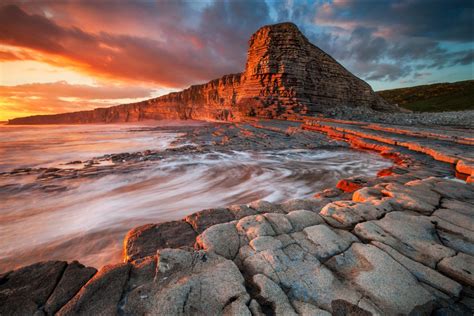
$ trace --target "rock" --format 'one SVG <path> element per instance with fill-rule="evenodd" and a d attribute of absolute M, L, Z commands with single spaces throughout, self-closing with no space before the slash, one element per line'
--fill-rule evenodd
<path fill-rule="evenodd" d="M 177 249 L 163 249 L 158 252 L 158 262 L 159 272 L 154 280 L 128 293 L 124 301 L 123 312 L 129 314 L 178 315 L 176 314 L 211 315 L 221 314 L 224 310 L 227 313 L 237 312 L 245 315 L 251 314 L 246 305 L 251 300 L 244 286 L 244 280 L 240 272 L 233 262 L 212 253 L 188 251 Z"/>
<path fill-rule="evenodd" d="M 49 261 L 47 262 L 42 262 L 27 266 L 11 272 L 4 276 L 0 285 L 0 314 L 5 315 L 10 315 L 33 314 L 38 308 L 43 306 L 46 302 L 58 283 L 68 263 L 61 261 Z"/>
<path fill-rule="evenodd" d="M 259 200 L 249 203 L 249 207 L 253 209 L 258 213 L 283 213 L 283 210 L 281 206 L 267 201 L 262 200 Z"/>
<path fill-rule="evenodd" d="M 232 213 L 236 220 L 237 219 L 238 220 L 244 217 L 257 214 L 257 211 L 251 208 L 246 205 L 233 205 L 227 208 Z"/>
<path fill-rule="evenodd" d="M 324 206 L 331 201 L 327 199 L 293 199 L 285 202 L 281 204 L 281 206 L 284 212 L 288 213 L 292 211 L 299 210 L 304 210 L 311 211 L 316 213 L 320 213 L 319 212 L 323 206 Z"/>
<path fill-rule="evenodd" d="M 469 184 L 463 183 L 458 182 L 453 180 L 438 180 L 435 186 L 433 187 L 433 191 L 436 191 L 444 197 L 457 200 L 469 202 L 469 201 L 474 202 L 474 186 Z"/>
<path fill-rule="evenodd" d="M 297 315 L 290 303 L 287 297 L 281 288 L 271 280 L 264 275 L 258 274 L 253 276 L 252 281 L 259 290 L 259 295 L 262 299 L 270 304 L 271 309 L 275 315 Z"/>
<path fill-rule="evenodd" d="M 232 298 L 230 304 L 225 307 L 223 311 L 222 310 L 223 315 L 237 315 L 248 316 L 252 316 L 252 313 L 249 306 L 247 306 L 247 304 L 250 298 L 248 295 L 243 295 L 236 299 Z"/>
<path fill-rule="evenodd" d="M 352 243 L 358 239 L 348 232 L 344 231 L 338 231 L 330 229 L 327 225 L 322 224 L 308 227 L 304 229 L 304 232 L 308 240 L 309 240 L 315 244 L 316 248 L 313 254 L 320 260 L 324 260 L 348 249 Z"/>
<path fill-rule="evenodd" d="M 436 271 L 422 264 L 408 258 L 398 252 L 389 246 L 379 242 L 373 242 L 371 243 L 384 251 L 413 274 L 420 282 L 423 282 L 447 294 L 452 297 L 459 297 L 462 289 L 462 286 L 458 283 L 442 275 Z"/>
<path fill-rule="evenodd" d="M 253 298 L 250 302 L 249 306 L 249 310 L 250 310 L 252 315 L 255 316 L 263 316 L 265 315 L 262 311 L 260 306 L 256 300 L 254 299 Z"/>
<path fill-rule="evenodd" d="M 71 300 L 58 311 L 57 315 L 74 315 L 78 314 L 87 315 L 114 315 L 118 313 L 118 304 L 129 276 L 130 264 L 124 262 L 123 264 L 109 265 L 105 266 L 90 280 L 80 290 Z"/>
<path fill-rule="evenodd" d="M 242 219 L 237 222 L 236 227 L 238 231 L 244 235 L 246 235 L 249 240 L 251 240 L 259 236 L 274 236 L 275 232 L 272 227 L 268 221 L 264 216 L 260 215 L 254 216 L 249 216 Z"/>
<path fill-rule="evenodd" d="M 366 185 L 367 185 L 367 180 L 359 178 L 350 178 L 348 179 L 343 179 L 338 182 L 336 186 L 336 187 L 345 192 L 349 192 L 350 193 L 360 189 Z"/>
<path fill-rule="evenodd" d="M 324 310 L 318 308 L 311 304 L 305 302 L 299 301 L 293 301 L 292 304 L 299 315 L 304 316 L 331 316 L 331 313 L 328 312 Z"/>
<path fill-rule="evenodd" d="M 202 233 L 204 230 L 213 225 L 233 221 L 235 218 L 231 211 L 227 209 L 223 208 L 217 209 L 209 209 L 198 212 L 188 216 L 184 220 L 189 223 L 194 229 L 198 234 Z"/>
<path fill-rule="evenodd" d="M 384 200 L 369 200 L 365 202 L 359 203 L 351 201 L 337 201 L 329 204 L 324 207 L 319 214 L 333 227 L 344 228 L 352 228 L 358 223 L 379 218 L 388 212 L 392 211 L 392 204 L 386 199 Z"/>
<path fill-rule="evenodd" d="M 372 313 L 356 305 L 341 299 L 339 299 L 332 302 L 332 308 L 333 312 L 332 315 L 338 315 L 342 316 L 347 315 L 370 316 L 372 315 Z"/>
<path fill-rule="evenodd" d="M 59 282 L 47 301 L 44 307 L 44 311 L 49 315 L 53 315 L 77 293 L 81 288 L 97 271 L 95 268 L 87 267 L 75 261 L 69 264 L 68 264 Z"/>
<path fill-rule="evenodd" d="M 435 209 L 439 203 L 440 199 L 440 195 L 436 193 L 430 183 L 417 180 L 417 181 L 408 182 L 406 185 L 401 185 L 393 183 L 387 185 L 381 192 L 386 196 L 391 197 L 390 201 L 394 209 L 401 211 L 404 210 L 411 210 L 419 212 L 423 214 L 430 215 Z"/>
<path fill-rule="evenodd" d="M 465 285 L 474 286 L 474 257 L 463 253 L 459 253 L 456 255 L 451 257 L 445 258 L 439 262 L 437 268 L 443 273 L 449 276 L 455 280 Z"/>
<path fill-rule="evenodd" d="M 383 198 L 383 195 L 380 188 L 377 186 L 373 187 L 366 187 L 358 190 L 354 192 L 352 197 L 352 201 L 357 202 L 364 202 L 372 200 L 379 200 Z"/>
<path fill-rule="evenodd" d="M 444 245 L 458 251 L 460 251 L 474 256 L 474 231 L 460 226 L 455 225 L 449 222 L 444 220 L 437 216 L 430 216 L 432 223 L 436 225 L 437 232 L 440 239 Z M 469 227 L 469 220 L 466 220 L 466 223 Z M 453 217 L 447 217 L 454 221 Z M 438 215 L 442 215 L 439 212 Z"/>
<path fill-rule="evenodd" d="M 267 213 L 263 215 L 265 217 L 272 227 L 274 232 L 278 235 L 283 234 L 289 233 L 293 231 L 293 228 L 291 223 L 286 216 L 287 215 L 276 213 Z"/>
<path fill-rule="evenodd" d="M 131 262 L 131 268 L 126 290 L 127 292 L 132 290 L 154 279 L 157 271 L 157 255 L 154 256 L 144 257 Z"/>
<path fill-rule="evenodd" d="M 470 231 L 474 233 L 474 211 L 472 211 L 470 215 L 463 212 L 458 212 L 452 209 L 437 209 L 433 214 L 433 215 L 453 225 L 455 225 Z M 473 205 L 471 210 L 474 210 L 474 206 Z"/>
<path fill-rule="evenodd" d="M 411 273 L 386 253 L 374 246 L 354 243 L 347 251 L 330 259 L 325 264 L 354 284 L 378 306 L 383 310 L 385 314 L 408 314 L 419 306 L 432 302 L 435 298 L 420 285 Z"/>
<path fill-rule="evenodd" d="M 262 27 L 250 38 L 245 71 L 242 73 L 227 75 L 204 84 L 192 86 L 184 90 L 136 103 L 126 104 L 108 108 L 99 108 L 94 110 L 60 114 L 33 116 L 8 120 L 10 124 L 103 123 L 163 119 L 237 120 L 249 116 L 257 116 L 271 118 L 285 118 L 300 114 L 314 114 L 323 109 L 332 109 L 338 106 L 348 106 L 352 109 L 359 108 L 387 111 L 399 111 L 398 107 L 389 104 L 375 93 L 369 85 L 349 72 L 331 57 L 315 46 L 291 23 L 282 23 Z"/>
<path fill-rule="evenodd" d="M 443 245 L 437 236 L 436 228 L 429 217 L 421 216 L 407 212 L 393 212 L 387 214 L 383 219 L 379 220 L 360 223 L 354 228 L 354 232 L 360 239 L 368 241 L 377 241 L 390 246 L 406 256 L 418 262 L 420 262 L 432 268 L 436 267 L 436 265 L 442 258 L 453 256 L 455 251 Z"/>
<path fill-rule="evenodd" d="M 313 212 L 305 210 L 294 210 L 296 211 L 292 211 L 287 214 L 287 218 L 290 222 L 292 226 L 294 231 L 300 231 L 307 227 L 312 226 L 323 223 L 323 219 L 317 214 Z"/>
<path fill-rule="evenodd" d="M 156 224 L 149 224 L 137 227 L 128 232 L 124 241 L 124 256 L 125 260 L 130 261 L 134 260 L 155 254 L 157 250 L 165 248 L 193 247 L 197 235 L 191 225 L 183 221 L 172 221 Z"/>
<path fill-rule="evenodd" d="M 271 250 L 280 249 L 283 247 L 283 243 L 280 240 L 270 236 L 260 236 L 251 240 L 249 244 L 256 252 L 258 252 L 266 250 Z"/>
<path fill-rule="evenodd" d="M 260 251 L 248 251 L 243 257 L 242 269 L 250 276 L 260 274 L 264 275 L 280 287 L 285 289 L 285 292 L 289 300 L 298 300 L 307 302 L 326 310 L 331 310 L 331 301 L 338 299 L 344 299 L 356 304 L 361 299 L 362 295 L 345 285 L 329 270 L 323 265 L 312 255 L 304 250 L 296 244 L 293 244 L 284 249 L 267 249 Z"/>
<path fill-rule="evenodd" d="M 197 237 L 196 242 L 199 248 L 206 250 L 208 252 L 212 251 L 228 259 L 234 259 L 239 249 L 240 243 L 239 236 L 237 230 L 235 226 L 236 222 L 232 222 L 228 223 L 217 224 L 206 229 L 202 234 Z"/>
<path fill-rule="evenodd" d="M 446 209 L 452 210 L 458 213 L 460 213 L 469 216 L 474 216 L 472 215 L 472 211 L 474 208 L 474 204 L 446 198 L 443 198 L 441 202 L 441 208 Z"/>
<path fill-rule="evenodd" d="M 456 170 L 461 173 L 469 175 L 473 173 L 474 171 L 474 162 L 470 161 L 459 160 L 456 165 Z"/>

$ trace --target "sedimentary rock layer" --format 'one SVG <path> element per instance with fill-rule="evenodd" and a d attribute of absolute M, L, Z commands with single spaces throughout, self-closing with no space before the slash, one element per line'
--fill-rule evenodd
<path fill-rule="evenodd" d="M 362 107 L 385 111 L 397 111 L 398 108 L 389 104 L 373 92 L 369 85 L 352 74 L 330 56 L 309 42 L 293 23 L 284 23 L 262 27 L 250 38 L 246 66 L 243 73 L 228 75 L 201 85 L 196 85 L 182 91 L 137 103 L 126 104 L 108 108 L 101 108 L 90 111 L 85 111 L 52 115 L 42 115 L 10 120 L 8 124 L 49 124 L 70 123 L 125 122 L 158 119 L 238 120 L 244 117 L 253 116 L 272 118 L 284 118 L 296 115 L 317 113 L 328 107 L 341 106 Z"/>
<path fill-rule="evenodd" d="M 124 242 L 124 263 L 104 267 L 94 275 L 95 270 L 62 262 L 39 263 L 0 276 L 0 314 L 31 314 L 40 313 L 66 315 L 76 314 L 243 315 L 409 315 L 472 315 L 474 308 L 474 188 L 472 184 L 446 178 L 446 168 L 439 170 L 436 166 L 446 164 L 404 147 L 402 139 L 417 137 L 422 145 L 450 142 L 463 148 L 465 156 L 472 153 L 471 145 L 454 142 L 466 135 L 456 130 L 457 138 L 437 140 L 428 129 L 413 131 L 406 129 L 404 133 L 385 134 L 380 140 L 352 134 L 357 128 L 370 131 L 366 124 L 345 122 L 345 132 L 334 128 L 344 123 L 326 126 L 322 132 L 331 133 L 355 145 L 381 152 L 396 162 L 389 172 L 370 179 L 345 179 L 345 183 L 355 183 L 358 187 L 350 194 L 334 187 L 319 193 L 313 199 L 293 200 L 278 204 L 262 201 L 216 209 L 203 210 L 178 221 L 145 225 L 131 231 Z M 451 146 L 439 146 L 438 151 L 447 151 Z M 386 141 L 401 137 L 392 143 Z"/>

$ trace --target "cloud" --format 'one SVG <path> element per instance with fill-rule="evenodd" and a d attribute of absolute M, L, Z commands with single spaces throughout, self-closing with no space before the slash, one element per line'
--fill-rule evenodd
<path fill-rule="evenodd" d="M 65 82 L 57 82 L 53 83 L 36 83 L 11 86 L 0 86 L 0 120 L 21 116 L 36 114 L 48 114 L 62 112 L 67 112 L 84 110 L 130 102 L 135 102 L 144 99 L 149 98 L 153 96 L 154 90 L 148 88 L 132 86 L 106 86 L 73 85 Z"/>
<path fill-rule="evenodd" d="M 474 37 L 471 19 L 474 13 L 472 2 L 459 0 L 451 1 L 404 0 L 400 1 L 365 1 L 342 0 L 318 5 L 314 15 L 314 24 L 320 28 L 323 35 L 322 48 L 331 53 L 351 70 L 366 80 L 391 82 L 412 75 L 414 70 L 427 69 L 440 69 L 457 65 L 469 65 L 472 61 L 472 50 L 460 49 L 455 50 L 456 44 L 464 44 L 473 43 Z"/>
<path fill-rule="evenodd" d="M 152 89 L 148 88 L 132 86 L 96 86 L 67 84 L 69 83 L 62 81 L 59 82 L 51 83 L 36 83 L 11 86 L 0 86 L 0 96 L 5 97 L 27 95 L 45 97 L 74 97 L 88 99 L 112 99 L 135 98 L 143 98 L 150 97 L 153 91 Z"/>
<path fill-rule="evenodd" d="M 34 60 L 86 74 L 102 82 L 119 83 L 123 85 L 152 86 L 178 89 L 244 70 L 248 39 L 260 26 L 289 20 L 296 23 L 312 42 L 333 56 L 356 75 L 373 82 L 395 82 L 426 79 L 432 75 L 420 76 L 416 74 L 435 74 L 437 69 L 473 64 L 473 50 L 465 48 L 473 43 L 472 25 L 473 1 L 408 0 L 392 1 L 365 1 L 345 0 L 323 1 L 296 0 L 238 1 L 123 1 L 119 0 L 97 1 L 79 1 L 75 0 L 26 2 L 15 0 L 4 0 L 4 6 L 0 7 L 0 62 Z M 42 98 L 50 98 L 59 106 L 67 106 L 56 96 L 46 94 Z M 73 88 L 56 84 L 58 88 L 69 91 Z M 88 107 L 87 98 L 77 103 Z"/>
<path fill-rule="evenodd" d="M 412 0 L 390 1 L 369 1 L 346 0 L 342 1 L 334 1 L 332 5 L 322 4 L 315 16 L 315 22 L 320 24 L 339 25 L 362 25 L 383 28 L 388 34 L 415 37 L 430 38 L 438 41 L 441 40 L 467 42 L 471 42 L 473 38 L 472 19 L 474 15 L 474 3 L 470 0 L 452 0 L 448 1 L 438 0 Z"/>
<path fill-rule="evenodd" d="M 64 64 L 73 64 L 76 69 L 93 75 L 120 80 L 154 83 L 161 86 L 181 88 L 192 83 L 203 82 L 228 73 L 241 71 L 244 66 L 246 42 L 251 33 L 262 23 L 268 22 L 268 10 L 265 3 L 257 4 L 252 8 L 249 2 L 217 2 L 203 10 L 201 19 L 196 30 L 189 29 L 184 26 L 178 30 L 174 25 L 179 24 L 179 18 L 185 10 L 183 6 L 164 5 L 166 13 L 172 16 L 161 22 L 163 27 L 158 29 L 164 37 L 147 38 L 140 36 L 107 32 L 91 33 L 74 26 L 62 26 L 44 16 L 37 14 L 29 14 L 17 6 L 12 5 L 1 7 L 0 12 L 0 41 L 4 44 L 36 50 L 42 54 L 50 54 L 66 60 Z M 177 20 L 172 23 L 165 22 L 175 15 Z M 257 9 L 253 15 L 248 14 L 256 5 Z M 226 17 L 225 23 L 220 23 L 222 16 Z"/>

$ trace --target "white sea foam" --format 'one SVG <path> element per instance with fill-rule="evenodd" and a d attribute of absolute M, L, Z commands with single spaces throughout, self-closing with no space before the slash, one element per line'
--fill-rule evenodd
<path fill-rule="evenodd" d="M 25 189 L 35 179 L 25 178 L 20 190 L 15 191 L 5 183 L 0 191 L 2 201 L 0 212 L 0 271 L 42 260 L 60 259 L 65 260 L 77 259 L 86 264 L 98 267 L 106 263 L 120 260 L 122 239 L 127 231 L 135 226 L 147 223 L 179 219 L 198 210 L 263 199 L 274 202 L 299 197 L 308 197 L 327 187 L 335 185 L 338 179 L 355 175 L 373 175 L 382 168 L 390 166 L 391 162 L 373 154 L 346 149 L 342 150 L 296 150 L 253 152 L 219 152 L 200 154 L 181 154 L 159 161 L 144 163 L 138 170 L 99 177 L 64 180 L 59 179 L 54 183 L 67 189 L 63 191 L 47 192 L 41 190 Z M 177 135 L 172 133 L 148 135 L 138 132 L 126 133 L 126 129 L 120 129 L 120 144 L 129 151 L 129 145 L 136 149 L 164 148 Z M 102 135 L 104 127 L 85 132 L 83 126 L 80 131 L 89 135 L 80 145 L 95 149 L 96 154 L 104 144 Z M 55 164 L 65 159 L 64 146 L 58 145 L 48 151 L 48 163 Z M 42 157 L 34 157 L 35 164 L 42 164 Z M 39 146 L 32 151 L 40 155 L 41 151 Z M 67 135 L 67 139 L 76 139 L 78 135 Z M 27 157 L 19 159 L 22 165 Z M 52 133 L 46 129 L 46 137 Z M 60 143 L 58 135 L 55 140 Z M 70 134 L 78 132 L 70 130 Z"/>

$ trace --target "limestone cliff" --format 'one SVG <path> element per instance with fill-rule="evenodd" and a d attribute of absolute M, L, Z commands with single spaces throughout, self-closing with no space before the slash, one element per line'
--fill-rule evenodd
<path fill-rule="evenodd" d="M 360 106 L 385 111 L 396 111 L 398 107 L 392 106 L 375 94 L 367 83 L 352 74 L 330 56 L 309 42 L 293 23 L 282 23 L 263 27 L 250 38 L 246 67 L 243 73 L 228 75 L 201 85 L 192 86 L 182 91 L 137 103 L 127 104 L 106 108 L 63 114 L 34 116 L 10 120 L 8 124 L 45 124 L 68 123 L 125 122 L 153 119 L 193 119 L 216 120 L 238 120 L 247 116 L 255 116 L 271 118 L 284 118 L 297 114 L 311 115 L 319 112 L 325 108 L 341 105 L 350 106 Z"/>

